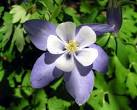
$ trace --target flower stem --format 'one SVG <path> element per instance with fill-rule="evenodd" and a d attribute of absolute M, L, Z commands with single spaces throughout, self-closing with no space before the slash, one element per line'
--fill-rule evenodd
<path fill-rule="evenodd" d="M 117 37 L 113 38 L 115 39 L 116 49 L 115 51 L 116 53 L 117 56 L 117 52 L 118 46 Z"/>
<path fill-rule="evenodd" d="M 80 110 L 84 110 L 84 106 L 80 106 Z"/>

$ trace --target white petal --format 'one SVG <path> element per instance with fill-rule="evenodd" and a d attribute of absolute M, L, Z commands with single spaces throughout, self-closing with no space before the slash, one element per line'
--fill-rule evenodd
<path fill-rule="evenodd" d="M 96 33 L 92 30 L 93 29 L 87 26 L 83 26 L 78 33 L 76 37 L 76 41 L 78 42 L 80 47 L 83 48 L 81 47 L 86 47 L 94 43 L 95 43 L 96 39 Z"/>
<path fill-rule="evenodd" d="M 78 51 L 77 54 L 75 54 L 76 59 L 84 66 L 88 66 L 92 64 L 94 62 L 98 55 L 98 51 L 96 49 L 92 48 L 85 48 L 83 49 Z"/>
<path fill-rule="evenodd" d="M 64 49 L 63 51 L 64 47 L 64 45 L 62 41 L 56 36 L 52 35 L 51 34 L 48 38 L 47 43 L 47 48 L 50 53 L 55 54 L 59 54 L 64 53 Z"/>
<path fill-rule="evenodd" d="M 61 70 L 65 72 L 71 72 L 75 66 L 73 56 L 68 54 L 69 53 L 64 53 L 63 55 L 58 58 L 55 62 L 56 67 Z"/>
<path fill-rule="evenodd" d="M 62 23 L 57 26 L 56 31 L 57 35 L 59 36 L 61 40 L 66 41 L 72 40 L 75 36 L 76 25 L 74 23 L 70 22 L 64 22 L 66 23 Z"/>

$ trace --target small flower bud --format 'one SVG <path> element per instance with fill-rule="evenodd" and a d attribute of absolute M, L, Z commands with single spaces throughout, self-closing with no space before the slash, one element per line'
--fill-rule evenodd
<path fill-rule="evenodd" d="M 107 13 L 107 20 L 108 24 L 113 25 L 114 25 L 115 32 L 118 32 L 120 30 L 122 23 L 122 10 L 120 4 L 121 3 L 117 0 L 109 0 L 108 4 Z"/>

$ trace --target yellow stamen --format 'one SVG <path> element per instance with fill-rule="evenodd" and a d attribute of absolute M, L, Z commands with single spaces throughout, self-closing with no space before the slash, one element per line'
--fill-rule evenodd
<path fill-rule="evenodd" d="M 70 40 L 66 45 L 65 47 L 68 52 L 71 53 L 72 53 L 76 52 L 78 47 L 78 43 L 74 40 Z"/>

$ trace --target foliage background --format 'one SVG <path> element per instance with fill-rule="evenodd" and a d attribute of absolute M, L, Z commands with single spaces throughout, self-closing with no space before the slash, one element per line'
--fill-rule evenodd
<path fill-rule="evenodd" d="M 102 36 L 98 36 L 97 40 L 97 44 L 103 47 L 108 54 L 110 59 L 109 70 L 106 74 L 95 73 L 95 86 L 90 98 L 86 104 L 80 107 L 75 103 L 73 98 L 68 94 L 64 86 L 64 83 L 62 77 L 53 82 L 48 86 L 42 89 L 35 89 L 31 88 L 30 81 L 30 73 L 33 65 L 37 58 L 41 55 L 42 51 L 35 48 L 28 38 L 26 33 L 23 28 L 23 24 L 26 20 L 33 19 L 42 19 L 47 20 L 55 24 L 66 21 L 72 21 L 79 25 L 83 23 L 106 23 L 106 12 L 107 4 L 108 0 L 0 0 L 0 110 L 137 110 L 137 5 L 129 3 L 128 0 L 123 0 L 122 2 L 128 2 L 126 4 L 122 6 L 123 14 L 123 22 L 122 27 L 118 34 L 116 39 L 113 34 L 107 33 Z M 137 0 L 133 0 L 131 1 L 137 3 Z"/>

